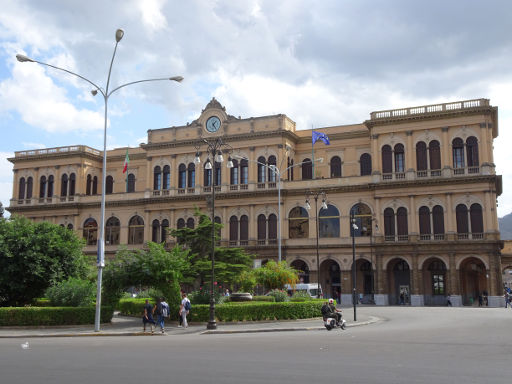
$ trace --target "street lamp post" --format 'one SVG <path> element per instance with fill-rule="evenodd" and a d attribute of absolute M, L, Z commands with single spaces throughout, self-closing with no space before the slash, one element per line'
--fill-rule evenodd
<path fill-rule="evenodd" d="M 275 175 L 277 179 L 278 195 L 278 258 L 278 262 L 281 262 L 282 258 L 282 239 L 281 232 L 282 234 L 281 225 L 281 194 L 282 184 L 281 174 L 285 173 L 293 167 L 300 166 L 306 163 L 310 163 L 310 161 L 302 162 L 289 166 L 282 171 L 274 164 L 269 165 L 258 161 L 249 159 L 238 155 L 233 155 L 234 158 L 242 159 L 251 162 L 259 164 L 266 167 L 272 171 Z M 320 163 L 323 163 L 323 158 L 314 159 Z"/>
<path fill-rule="evenodd" d="M 62 71 L 77 77 L 91 84 L 94 88 L 91 92 L 94 97 L 99 93 L 104 97 L 104 127 L 103 150 L 102 175 L 102 183 L 100 217 L 100 237 L 98 242 L 97 263 L 98 270 L 97 285 L 96 307 L 95 318 L 95 331 L 100 332 L 101 293 L 102 281 L 102 271 L 105 265 L 105 242 L 104 237 L 105 215 L 106 170 L 106 166 L 107 154 L 106 150 L 107 128 L 107 123 L 108 101 L 110 96 L 115 92 L 124 87 L 135 84 L 144 82 L 161 81 L 167 80 L 179 82 L 183 80 L 182 76 L 169 77 L 165 78 L 157 78 L 134 81 L 121 85 L 109 91 L 110 80 L 112 68 L 118 44 L 124 36 L 124 31 L 117 28 L 115 36 L 116 41 L 108 73 L 107 82 L 105 90 L 90 80 L 80 75 L 69 70 L 36 60 L 30 58 L 22 54 L 17 54 L 16 57 L 19 62 L 33 62 Z"/>
<path fill-rule="evenodd" d="M 315 201 L 315 207 L 316 215 L 315 213 L 316 231 L 316 249 L 317 271 L 317 298 L 320 298 L 320 278 L 319 255 L 319 228 L 318 215 L 319 213 L 318 208 L 318 204 L 317 206 L 319 196 L 323 197 L 322 198 L 322 208 L 327 210 L 326 197 L 326 193 L 323 191 L 311 192 L 311 191 L 306 194 L 306 209 L 310 210 L 311 208 L 309 198 L 311 195 Z"/>
<path fill-rule="evenodd" d="M 350 217 L 352 244 L 352 254 L 353 258 L 352 269 L 353 295 L 352 293 L 353 309 L 354 313 L 353 316 L 355 321 L 357 321 L 356 310 L 357 305 L 356 278 L 356 271 L 355 248 L 355 232 L 358 228 L 356 221 L 353 210 L 352 212 L 351 210 Z"/>
<path fill-rule="evenodd" d="M 212 212 L 211 217 L 212 226 L 211 235 L 211 276 L 210 297 L 209 320 L 207 324 L 207 329 L 212 330 L 217 328 L 215 317 L 215 299 L 214 295 L 215 265 L 215 194 L 216 180 L 215 169 L 216 171 L 215 163 L 223 163 L 222 148 L 226 149 L 231 153 L 231 147 L 227 144 L 220 137 L 212 140 L 203 139 L 203 143 L 206 145 L 207 149 L 206 151 L 208 155 L 205 165 L 205 169 L 211 170 L 212 174 L 211 181 L 211 208 Z M 201 143 L 195 146 L 197 150 L 194 162 L 197 166 L 201 163 L 199 150 Z M 227 163 L 227 168 L 232 168 L 233 164 L 230 156 Z"/>

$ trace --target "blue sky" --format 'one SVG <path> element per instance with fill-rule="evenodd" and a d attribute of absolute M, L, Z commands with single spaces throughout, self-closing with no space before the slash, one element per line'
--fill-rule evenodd
<path fill-rule="evenodd" d="M 494 142 L 496 171 L 504 177 L 504 193 L 499 199 L 498 216 L 512 212 L 512 172 L 508 144 L 511 140 L 512 100 L 509 95 L 512 84 L 512 22 L 512 1 L 467 1 L 463 3 L 435 0 L 425 2 L 405 0 L 373 1 L 240 0 L 236 1 L 113 0 L 109 1 L 20 0 L 3 3 L 0 15 L 0 128 L 3 138 L 0 142 L 0 201 L 8 207 L 12 192 L 12 165 L 6 159 L 19 150 L 81 144 L 101 149 L 103 137 L 103 100 L 92 96 L 88 84 L 65 74 L 32 63 L 18 63 L 15 58 L 17 52 L 74 71 L 104 87 L 114 45 L 115 30 L 122 27 L 126 33 L 119 45 L 112 75 L 112 86 L 140 79 L 180 75 L 185 77 L 184 83 L 158 82 L 128 87 L 113 96 L 109 103 L 108 147 L 136 146 L 145 141 L 147 130 L 186 123 L 195 119 L 211 98 L 216 97 L 232 115 L 245 117 L 283 113 L 297 122 L 298 129 L 356 123 L 367 120 L 371 111 L 478 98 L 489 98 L 499 109 L 499 138 Z"/>

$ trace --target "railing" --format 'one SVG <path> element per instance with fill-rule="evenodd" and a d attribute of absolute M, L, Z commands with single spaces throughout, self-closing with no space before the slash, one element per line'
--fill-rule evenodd
<path fill-rule="evenodd" d="M 248 190 L 248 184 L 240 184 L 240 190 Z"/>
<path fill-rule="evenodd" d="M 398 235 L 397 238 L 399 242 L 405 242 L 409 241 L 409 235 Z"/>
<path fill-rule="evenodd" d="M 469 239 L 469 233 L 458 233 L 457 236 L 458 239 L 461 240 L 465 240 Z"/>
<path fill-rule="evenodd" d="M 19 151 L 15 152 L 15 157 L 22 157 L 33 156 L 48 155 L 60 153 L 79 152 L 84 152 L 89 153 L 100 156 L 102 152 L 93 148 L 86 146 L 81 145 L 79 146 L 69 146 L 41 149 L 25 151 Z"/>
<path fill-rule="evenodd" d="M 164 190 L 162 190 L 162 195 L 165 196 L 169 196 L 170 194 L 170 190 L 166 189 Z"/>
<path fill-rule="evenodd" d="M 432 239 L 431 234 L 420 234 L 420 240 L 423 241 L 430 241 Z"/>
<path fill-rule="evenodd" d="M 405 179 L 405 172 L 399 172 L 395 173 L 396 180 L 397 179 Z"/>
<path fill-rule="evenodd" d="M 154 190 L 153 192 L 153 196 L 160 196 L 160 191 L 158 190 Z"/>
<path fill-rule="evenodd" d="M 468 174 L 475 174 L 480 173 L 480 167 L 478 166 L 470 166 L 472 167 L 468 167 Z"/>
<path fill-rule="evenodd" d="M 372 112 L 370 115 L 372 120 L 396 117 L 404 117 L 437 112 L 454 111 L 485 106 L 489 106 L 489 99 L 472 99 L 474 100 L 469 100 L 450 103 L 446 103 L 414 107 L 390 110 Z"/>
<path fill-rule="evenodd" d="M 261 182 L 257 183 L 257 188 L 260 189 L 265 189 L 266 187 L 266 183 L 264 182 Z"/>
<path fill-rule="evenodd" d="M 195 194 L 195 187 L 188 187 L 187 189 L 187 193 L 191 194 Z"/>
<path fill-rule="evenodd" d="M 441 170 L 420 170 L 416 172 L 416 174 L 418 178 L 433 177 L 440 177 L 441 175 Z"/>
<path fill-rule="evenodd" d="M 434 234 L 434 240 L 445 240 L 445 234 Z"/>
<path fill-rule="evenodd" d="M 178 194 L 185 194 L 186 191 L 185 188 L 178 188 Z"/>
<path fill-rule="evenodd" d="M 276 187 L 276 182 L 269 182 L 268 185 L 269 190 L 270 188 L 275 189 Z"/>
<path fill-rule="evenodd" d="M 238 185 L 230 185 L 230 191 L 237 191 L 238 189 Z"/>
<path fill-rule="evenodd" d="M 454 168 L 453 170 L 453 174 L 456 175 L 464 175 L 465 173 L 465 168 Z"/>
<path fill-rule="evenodd" d="M 417 171 L 417 177 L 419 178 L 428 177 L 428 171 L 426 170 L 419 170 L 421 171 Z"/>

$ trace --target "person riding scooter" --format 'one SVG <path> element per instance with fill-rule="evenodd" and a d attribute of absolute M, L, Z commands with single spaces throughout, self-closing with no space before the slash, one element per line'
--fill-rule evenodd
<path fill-rule="evenodd" d="M 335 304 L 334 306 L 334 301 L 331 297 L 322 307 L 321 309 L 324 320 L 328 318 L 334 318 L 336 321 L 336 325 L 339 326 L 342 317 L 341 310 L 336 309 Z"/>

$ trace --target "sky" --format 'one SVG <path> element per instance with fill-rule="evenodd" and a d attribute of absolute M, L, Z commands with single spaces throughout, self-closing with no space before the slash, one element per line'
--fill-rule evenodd
<path fill-rule="evenodd" d="M 92 97 L 90 84 L 80 79 L 38 64 L 16 62 L 17 53 L 76 72 L 104 89 L 115 43 L 115 30 L 122 27 L 126 33 L 118 45 L 109 88 L 140 79 L 183 76 L 184 82 L 155 82 L 133 85 L 113 94 L 109 100 L 107 148 L 134 147 L 146 141 L 147 130 L 185 124 L 196 119 L 213 96 L 218 99 L 230 115 L 246 117 L 284 113 L 297 123 L 297 129 L 360 123 L 368 119 L 373 111 L 472 99 L 486 98 L 499 108 L 499 136 L 494 142 L 496 172 L 503 176 L 503 193 L 498 199 L 498 217 L 512 212 L 512 170 L 508 145 L 511 141 L 512 105 L 512 1 L 485 1 L 344 0 L 240 0 L 236 1 L 194 0 L 19 0 L 15 1 L 1 0 L 0 28 L 0 200 L 6 208 L 12 195 L 12 164 L 6 160 L 16 151 L 82 144 L 101 150 L 103 146 L 104 105 L 102 96 Z"/>

